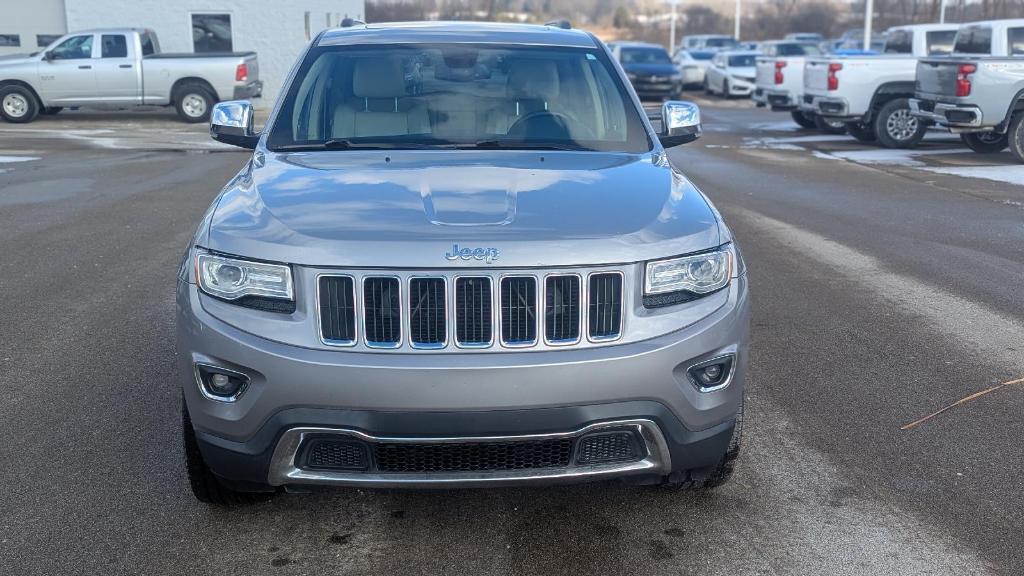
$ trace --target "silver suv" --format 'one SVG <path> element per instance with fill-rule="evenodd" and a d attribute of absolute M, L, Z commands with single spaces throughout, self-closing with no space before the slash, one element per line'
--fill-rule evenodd
<path fill-rule="evenodd" d="M 276 491 L 314 485 L 381 487 L 435 487 L 574 482 L 612 478 L 687 486 L 716 486 L 728 477 L 738 451 L 748 348 L 749 299 L 744 264 L 729 229 L 708 199 L 669 162 L 665 149 L 694 140 L 700 133 L 699 111 L 690 103 L 668 102 L 650 119 L 603 43 L 587 33 L 562 27 L 457 23 L 355 26 L 321 33 L 300 58 L 263 132 L 255 134 L 248 102 L 224 102 L 215 107 L 210 128 L 215 139 L 255 150 L 250 160 L 215 200 L 200 224 L 181 266 L 177 288 L 178 369 L 184 392 L 183 423 L 188 472 L 197 499 L 222 504 L 251 501 Z"/>

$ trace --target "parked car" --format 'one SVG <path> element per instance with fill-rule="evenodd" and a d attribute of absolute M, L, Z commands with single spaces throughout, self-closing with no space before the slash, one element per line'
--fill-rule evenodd
<path fill-rule="evenodd" d="M 747 51 L 736 51 L 728 50 L 717 53 L 712 59 L 705 76 L 705 91 L 709 94 L 715 94 L 727 97 L 747 97 L 753 93 L 756 73 L 755 63 L 759 52 Z"/>
<path fill-rule="evenodd" d="M 683 89 L 684 80 L 682 74 L 673 61 L 664 47 L 660 45 L 636 42 L 616 42 L 608 46 L 625 71 L 634 88 L 642 99 L 661 101 L 679 96 Z"/>
<path fill-rule="evenodd" d="M 122 107 L 136 105 L 174 106 L 180 118 L 187 122 L 207 121 L 215 102 L 228 99 L 256 97 L 263 91 L 255 52 L 204 54 L 168 54 L 160 52 L 158 39 L 152 30 L 139 28 L 88 30 L 65 35 L 38 53 L 24 57 L 0 60 L 0 117 L 9 122 L 22 123 L 31 122 L 40 114 L 56 114 L 66 107 Z"/>
<path fill-rule="evenodd" d="M 682 77 L 682 84 L 684 89 L 689 88 L 699 88 L 703 87 L 706 70 L 715 53 L 714 51 L 700 50 L 692 50 L 678 49 L 673 61 Z"/>
<path fill-rule="evenodd" d="M 177 287 L 177 376 L 183 386 L 184 454 L 194 495 L 207 503 L 248 502 L 280 489 L 316 485 L 379 487 L 457 487 L 618 479 L 688 488 L 721 484 L 728 478 L 739 451 L 749 336 L 749 303 L 746 270 L 728 227 L 712 204 L 666 157 L 665 150 L 698 138 L 699 108 L 684 102 L 666 102 L 652 124 L 619 66 L 594 35 L 556 27 L 461 22 L 357 26 L 319 33 L 301 57 L 262 133 L 254 133 L 249 102 L 218 103 L 211 119 L 212 136 L 255 151 L 202 218 L 181 265 Z M 413 65 L 422 69 L 419 89 L 407 87 L 404 74 Z"/>
<path fill-rule="evenodd" d="M 809 42 L 774 41 L 762 43 L 762 54 L 756 58 L 756 73 L 755 88 L 752 98 L 759 107 L 767 106 L 774 111 L 788 111 L 796 123 L 805 128 L 815 128 L 825 121 L 819 117 L 800 111 L 799 106 L 803 92 L 803 71 L 807 57 L 821 56 L 822 53 L 817 43 Z"/>
<path fill-rule="evenodd" d="M 914 116 L 947 128 L 959 134 L 969 148 L 980 153 L 998 152 L 1009 146 L 1018 159 L 1024 163 L 1024 19 L 972 23 L 962 26 L 957 33 L 953 57 L 923 59 L 918 63 L 915 96 L 909 103 Z"/>
<path fill-rule="evenodd" d="M 784 40 L 793 42 L 810 43 L 819 44 L 824 41 L 823 35 L 819 33 L 789 33 L 784 38 Z"/>
<path fill-rule="evenodd" d="M 909 100 L 913 97 L 917 58 L 948 50 L 950 32 L 954 33 L 957 25 L 929 24 L 895 27 L 886 32 L 890 37 L 898 40 L 887 47 L 887 54 L 872 56 L 836 56 L 812 58 L 807 61 L 804 76 L 805 90 L 800 110 L 847 123 L 848 132 L 862 142 L 876 142 L 887 148 L 907 148 L 915 146 L 924 136 L 928 127 L 911 114 Z"/>
<path fill-rule="evenodd" d="M 712 34 L 707 34 L 703 35 L 696 35 L 684 36 L 681 41 L 681 46 L 689 50 L 715 49 L 713 50 L 732 49 L 738 47 L 740 43 L 733 37 L 728 35 Z"/>

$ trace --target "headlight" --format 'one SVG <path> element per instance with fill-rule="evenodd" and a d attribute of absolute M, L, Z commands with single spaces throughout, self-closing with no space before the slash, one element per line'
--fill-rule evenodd
<path fill-rule="evenodd" d="M 293 284 L 290 266 L 257 262 L 199 253 L 196 262 L 198 284 L 203 291 L 213 296 L 228 300 L 235 300 L 247 296 L 257 296 L 288 300 L 293 300 Z"/>
<path fill-rule="evenodd" d="M 734 257 L 731 244 L 711 252 L 671 259 L 647 262 L 646 267 L 644 290 L 644 295 L 654 295 L 685 291 L 701 295 L 710 293 L 727 286 L 732 275 Z"/>

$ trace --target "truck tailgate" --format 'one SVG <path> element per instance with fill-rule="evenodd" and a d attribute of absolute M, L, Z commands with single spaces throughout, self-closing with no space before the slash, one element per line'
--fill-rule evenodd
<path fill-rule="evenodd" d="M 757 86 L 763 89 L 774 86 L 775 68 L 775 57 L 758 57 L 756 61 L 756 75 L 755 82 Z"/>
<path fill-rule="evenodd" d="M 256 53 L 251 53 L 246 56 L 244 61 L 246 65 L 248 73 L 248 80 L 250 83 L 259 79 L 259 65 Z"/>
<path fill-rule="evenodd" d="M 916 80 L 916 92 L 924 94 L 955 96 L 956 92 L 956 83 L 959 65 L 967 62 L 947 59 L 922 59 L 917 63 Z"/>
<path fill-rule="evenodd" d="M 812 59 L 807 61 L 804 71 L 804 84 L 806 91 L 812 91 L 816 93 L 822 93 L 827 92 L 828 86 L 828 72 L 830 60 L 826 59 Z"/>

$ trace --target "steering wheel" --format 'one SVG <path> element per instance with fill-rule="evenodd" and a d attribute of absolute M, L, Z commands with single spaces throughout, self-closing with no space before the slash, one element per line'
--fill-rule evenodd
<path fill-rule="evenodd" d="M 546 136 L 569 140 L 573 139 L 572 133 L 568 127 L 572 126 L 584 139 L 593 139 L 593 133 L 586 125 L 580 123 L 567 114 L 545 110 L 536 110 L 521 117 L 510 126 L 507 134 L 525 136 L 540 133 L 541 137 Z"/>

